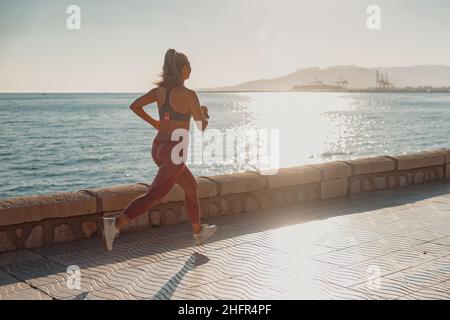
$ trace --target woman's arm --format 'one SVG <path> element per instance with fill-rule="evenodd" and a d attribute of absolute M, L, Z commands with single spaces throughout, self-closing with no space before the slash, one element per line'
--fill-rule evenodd
<path fill-rule="evenodd" d="M 199 130 L 204 131 L 208 125 L 208 121 L 200 105 L 200 103 L 197 95 L 194 91 L 190 90 L 190 95 L 189 104 L 190 112 L 192 115 Z M 207 109 L 206 106 L 204 109 L 208 110 Z"/>
<path fill-rule="evenodd" d="M 157 88 L 154 88 L 144 95 L 135 100 L 130 106 L 130 109 L 145 121 L 154 127 L 155 127 L 158 131 L 160 122 L 157 120 L 153 118 L 143 110 L 143 106 L 144 107 L 149 104 L 154 102 L 157 100 L 156 93 Z"/>

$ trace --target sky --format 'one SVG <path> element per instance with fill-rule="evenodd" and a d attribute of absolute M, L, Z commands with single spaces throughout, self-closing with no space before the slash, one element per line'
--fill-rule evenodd
<path fill-rule="evenodd" d="M 158 0 L 24 0 L 18 1 L 0 0 L 0 92 L 143 92 L 151 89 L 161 70 L 166 49 L 173 48 L 188 55 L 192 68 L 192 74 L 186 85 L 194 89 L 232 85 L 251 80 L 278 77 L 304 67 L 326 67 L 336 65 L 353 65 L 372 67 L 406 66 L 424 64 L 450 65 L 450 1 L 446 0 L 313 0 Z M 369 16 L 365 11 L 369 5 L 378 5 L 381 11 L 381 29 L 369 30 L 365 24 Z M 69 30 L 65 24 L 69 16 L 65 11 L 70 4 L 81 8 L 81 29 Z"/>

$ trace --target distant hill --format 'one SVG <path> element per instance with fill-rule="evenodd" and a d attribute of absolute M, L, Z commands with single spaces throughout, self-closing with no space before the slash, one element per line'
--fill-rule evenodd
<path fill-rule="evenodd" d="M 328 84 L 334 84 L 341 77 L 348 81 L 348 89 L 375 87 L 376 77 L 376 70 L 389 76 L 389 80 L 393 83 L 395 87 L 420 86 L 431 86 L 435 87 L 450 86 L 450 66 L 432 65 L 418 65 L 420 66 L 379 68 L 367 68 L 355 66 L 335 66 L 323 69 L 315 67 L 299 69 L 290 74 L 277 78 L 256 80 L 232 86 L 200 89 L 204 91 L 284 91 L 291 90 L 294 85 L 302 85 L 310 83 L 316 78 L 321 81 Z"/>

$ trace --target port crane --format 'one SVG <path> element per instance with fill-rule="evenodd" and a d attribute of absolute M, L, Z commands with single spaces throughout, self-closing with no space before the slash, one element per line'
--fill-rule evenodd
<path fill-rule="evenodd" d="M 379 73 L 377 69 L 376 71 L 376 88 L 385 89 L 391 89 L 394 87 L 392 83 L 389 81 L 388 74 Z"/>

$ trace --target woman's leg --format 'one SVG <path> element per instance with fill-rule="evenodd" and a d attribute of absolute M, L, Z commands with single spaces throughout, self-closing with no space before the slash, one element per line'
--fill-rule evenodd
<path fill-rule="evenodd" d="M 186 210 L 190 220 L 193 230 L 194 234 L 199 233 L 202 229 L 200 221 L 199 199 L 198 196 L 198 184 L 195 178 L 189 169 L 186 166 L 176 181 L 176 183 L 184 190 L 185 196 L 185 204 Z"/>
<path fill-rule="evenodd" d="M 204 225 L 200 223 L 200 212 L 199 207 L 198 188 L 198 184 L 195 178 L 186 166 L 183 171 L 179 177 L 176 182 L 185 192 L 185 201 L 186 209 L 190 219 L 192 226 L 196 245 L 201 245 L 217 231 L 217 226 L 213 225 Z"/>
<path fill-rule="evenodd" d="M 172 188 L 175 183 L 186 167 L 184 163 L 176 165 L 170 159 L 171 145 L 163 145 L 159 147 L 158 153 L 160 161 L 160 163 L 158 171 L 153 181 L 146 194 L 143 195 L 137 198 L 132 202 L 127 207 L 116 220 L 116 225 L 119 229 L 124 225 L 147 211 L 161 201 L 161 200 Z"/>

